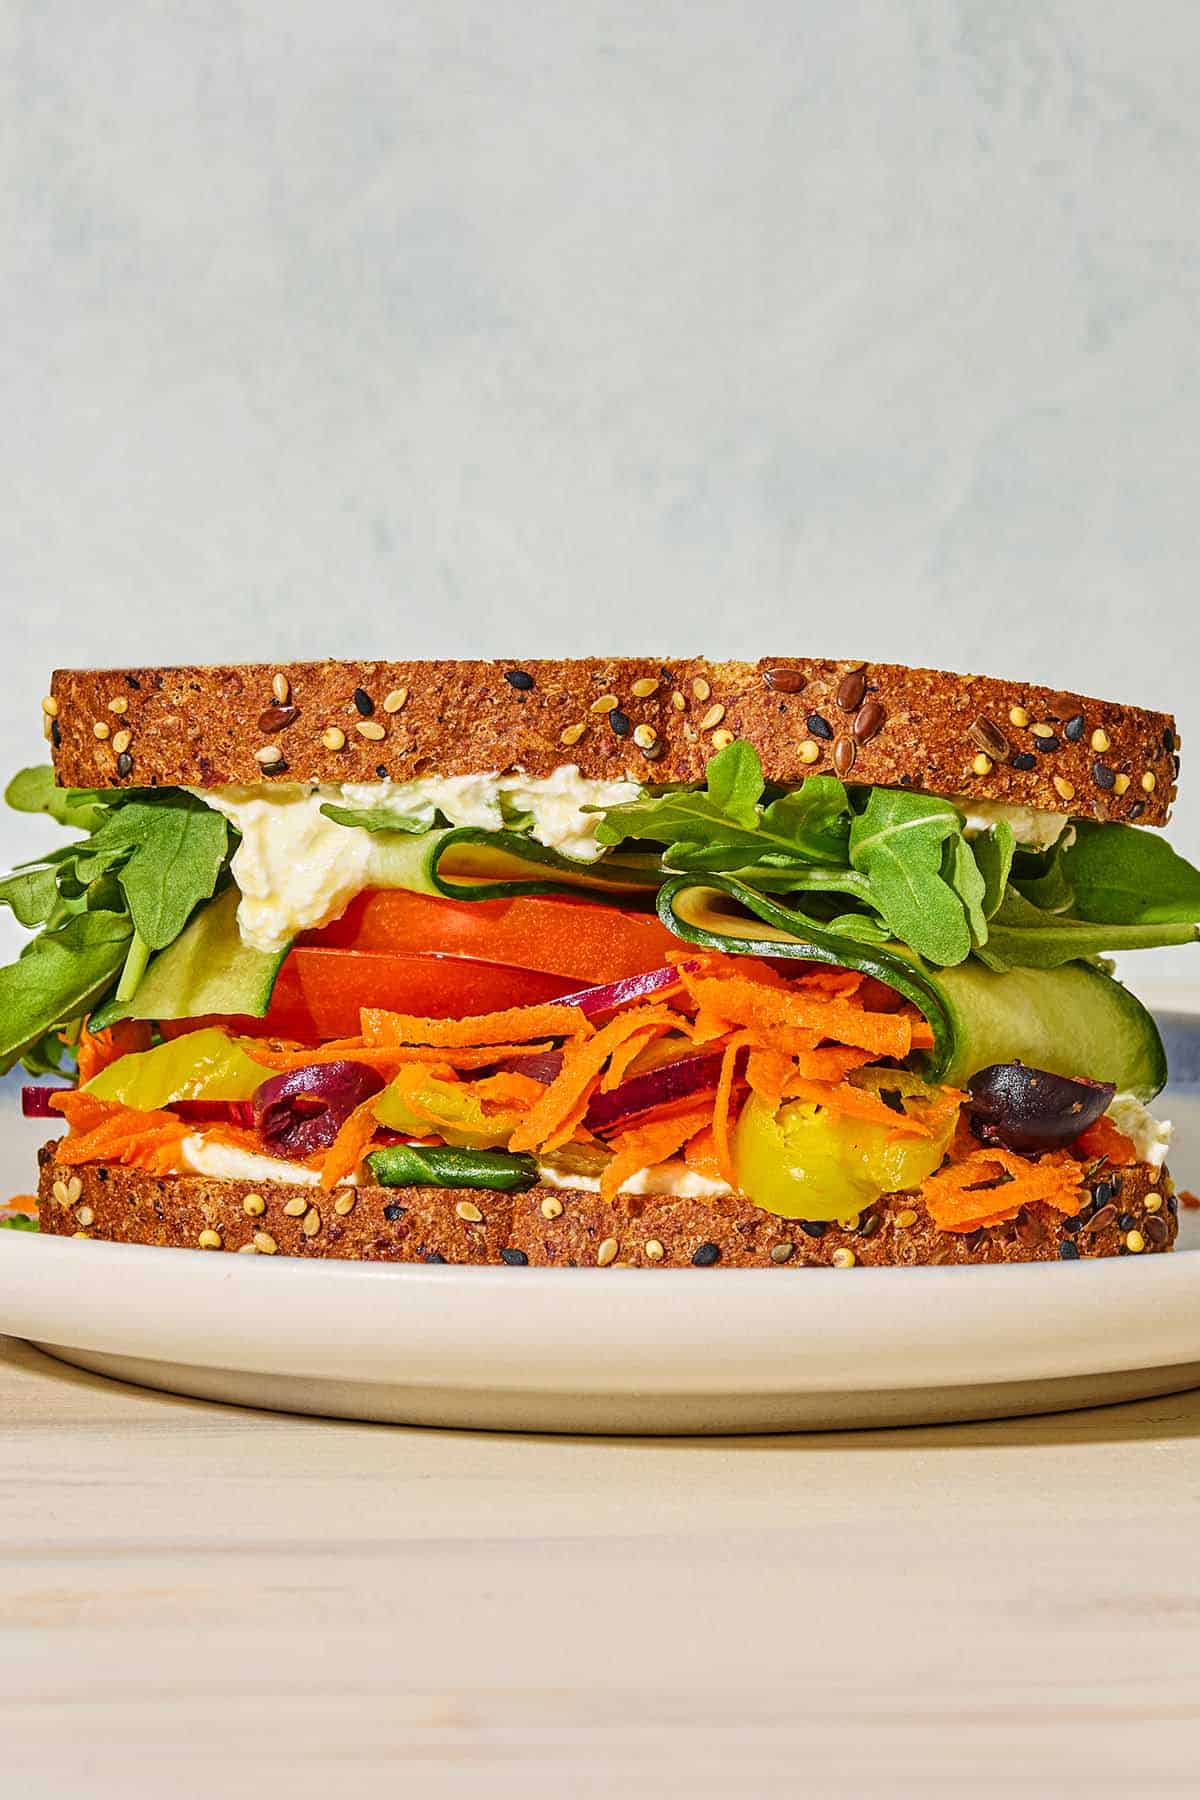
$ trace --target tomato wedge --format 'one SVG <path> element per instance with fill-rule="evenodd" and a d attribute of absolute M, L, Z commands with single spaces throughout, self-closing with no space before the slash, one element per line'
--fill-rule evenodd
<path fill-rule="evenodd" d="M 477 958 L 487 963 L 572 978 L 578 985 L 605 984 L 661 966 L 680 941 L 652 914 L 567 898 L 530 896 L 470 902 L 420 895 L 401 890 L 373 890 L 357 898 L 338 921 L 303 938 L 302 945 L 394 954 L 433 953 Z"/>

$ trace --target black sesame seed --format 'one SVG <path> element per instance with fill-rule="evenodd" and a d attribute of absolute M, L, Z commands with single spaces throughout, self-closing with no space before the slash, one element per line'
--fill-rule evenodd
<path fill-rule="evenodd" d="M 1163 747 L 1167 752 L 1173 752 L 1176 748 L 1176 742 L 1174 732 L 1169 726 L 1163 729 L 1162 739 Z"/>
<path fill-rule="evenodd" d="M 1117 1248 L 1117 1254 L 1120 1256 L 1128 1256 L 1130 1253 L 1127 1245 L 1122 1241 Z"/>
<path fill-rule="evenodd" d="M 913 786 L 916 778 L 909 773 L 905 773 L 900 776 L 900 786 L 905 788 Z"/>
<path fill-rule="evenodd" d="M 398 1203 L 390 1203 L 384 1206 L 384 1215 L 387 1220 L 394 1222 L 405 1216 L 406 1208 L 402 1205 Z"/>
<path fill-rule="evenodd" d="M 1034 741 L 1038 753 L 1045 755 L 1055 752 L 1061 748 L 1061 741 L 1057 736 L 1052 735 L 1048 737 L 1036 737 Z"/>
<path fill-rule="evenodd" d="M 619 709 L 614 709 L 607 715 L 610 726 L 616 736 L 623 738 L 628 736 L 631 728 L 629 716 Z"/>
<path fill-rule="evenodd" d="M 387 767 L 387 763 L 375 763 L 375 772 L 381 781 L 386 781 L 388 777 Z"/>
<path fill-rule="evenodd" d="M 859 1233 L 862 1237 L 868 1239 L 877 1233 L 881 1226 L 882 1222 L 880 1215 L 872 1213 L 860 1221 Z"/>
<path fill-rule="evenodd" d="M 364 689 L 360 687 L 354 690 L 353 697 L 353 702 L 359 714 L 363 717 L 370 717 L 375 711 L 374 702 Z"/>
<path fill-rule="evenodd" d="M 1101 761 L 1093 762 L 1092 772 L 1094 781 L 1099 788 L 1106 791 L 1113 789 L 1115 782 L 1115 773 L 1113 769 Z"/>
<path fill-rule="evenodd" d="M 128 686 L 135 691 L 140 691 L 141 683 L 137 677 L 131 674 L 127 674 L 125 678 Z"/>
<path fill-rule="evenodd" d="M 124 751 L 118 757 L 116 766 L 119 777 L 127 777 L 133 770 L 133 760 L 130 752 Z"/>
<path fill-rule="evenodd" d="M 815 737 L 826 741 L 834 739 L 834 730 L 829 723 L 821 714 L 815 712 L 808 714 L 806 722 L 809 732 Z"/>
<path fill-rule="evenodd" d="M 1058 1253 L 1060 1260 L 1077 1260 L 1080 1256 L 1080 1252 L 1076 1244 L 1069 1239 L 1060 1245 Z"/>
<path fill-rule="evenodd" d="M 1128 818 L 1134 822 L 1141 818 L 1145 810 L 1145 802 L 1138 800 L 1131 803 L 1128 809 Z"/>
<path fill-rule="evenodd" d="M 1011 759 L 1011 766 L 1015 769 L 1022 771 L 1027 771 L 1035 767 L 1035 757 L 1031 753 L 1021 752 L 1014 755 Z"/>
<path fill-rule="evenodd" d="M 518 1248 L 512 1247 L 503 1247 L 500 1252 L 502 1261 L 509 1266 L 528 1266 L 528 1257 L 526 1253 Z"/>
<path fill-rule="evenodd" d="M 1117 1221 L 1118 1227 L 1123 1231 L 1129 1231 L 1135 1228 L 1136 1220 L 1133 1214 L 1127 1211 L 1120 1214 Z"/>
<path fill-rule="evenodd" d="M 61 725 L 56 717 L 51 724 L 51 740 L 53 745 L 56 749 L 61 747 L 62 739 Z"/>
<path fill-rule="evenodd" d="M 97 1179 L 102 1183 L 107 1183 L 109 1176 L 107 1168 L 102 1166 L 96 1169 Z"/>
<path fill-rule="evenodd" d="M 1098 1183 L 1091 1189 L 1092 1199 L 1098 1207 L 1108 1204 L 1112 1199 L 1116 1190 L 1111 1183 L 1103 1181 Z"/>
<path fill-rule="evenodd" d="M 1173 774 L 1176 779 L 1179 777 L 1181 768 L 1181 760 L 1179 754 L 1175 753 L 1172 757 Z"/>
<path fill-rule="evenodd" d="M 811 1238 L 819 1239 L 824 1236 L 826 1229 L 826 1223 L 822 1221 L 799 1220 L 798 1222 L 802 1231 Z"/>
<path fill-rule="evenodd" d="M 444 1256 L 436 1252 L 425 1253 L 423 1260 L 426 1264 L 445 1264 L 446 1260 Z"/>
<path fill-rule="evenodd" d="M 1083 734 L 1085 727 L 1085 720 L 1083 715 L 1075 715 L 1065 723 L 1063 735 L 1070 742 L 1077 742 Z"/>
<path fill-rule="evenodd" d="M 721 1252 L 719 1247 L 713 1242 L 704 1242 L 699 1245 L 692 1255 L 691 1261 L 694 1266 L 709 1266 L 720 1260 Z"/>
<path fill-rule="evenodd" d="M 1082 1218 L 1078 1214 L 1067 1218 L 1063 1222 L 1063 1230 L 1069 1234 L 1074 1235 L 1081 1229 L 1083 1222 Z"/>
<path fill-rule="evenodd" d="M 518 669 L 512 669 L 504 671 L 504 678 L 509 685 L 515 689 L 523 692 L 531 690 L 534 686 L 534 679 L 528 672 Z"/>
<path fill-rule="evenodd" d="M 1112 1191 L 1114 1196 L 1122 1191 L 1124 1183 L 1124 1176 L 1119 1172 L 1113 1174 L 1111 1182 Z"/>

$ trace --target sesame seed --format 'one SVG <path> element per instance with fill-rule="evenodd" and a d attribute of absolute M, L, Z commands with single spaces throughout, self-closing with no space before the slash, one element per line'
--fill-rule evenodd
<path fill-rule="evenodd" d="M 353 1210 L 356 1203 L 356 1194 L 352 1189 L 348 1189 L 337 1196 L 334 1202 L 334 1211 L 337 1216 L 346 1218 Z"/>
<path fill-rule="evenodd" d="M 1026 710 L 1020 706 L 1014 706 L 1009 709 L 1009 720 L 1014 727 L 1025 728 L 1029 723 L 1029 716 Z"/>
<path fill-rule="evenodd" d="M 1115 775 L 1114 786 L 1114 791 L 1119 796 L 1123 796 L 1128 790 L 1131 784 L 1131 779 L 1129 775 L 1125 773 L 1119 772 Z"/>
<path fill-rule="evenodd" d="M 1064 801 L 1069 802 L 1075 797 L 1076 790 L 1073 783 L 1065 777 L 1056 774 L 1053 778 L 1053 784 L 1057 793 Z"/>
<path fill-rule="evenodd" d="M 541 1201 L 540 1210 L 543 1216 L 549 1220 L 560 1216 L 564 1210 L 562 1201 L 552 1194 Z"/>
<path fill-rule="evenodd" d="M 1126 1248 L 1133 1254 L 1140 1254 L 1145 1248 L 1145 1238 L 1139 1230 L 1133 1229 L 1126 1233 L 1124 1240 Z"/>
<path fill-rule="evenodd" d="M 266 1210 L 266 1203 L 260 1193 L 252 1192 L 245 1195 L 242 1202 L 243 1211 L 249 1216 L 262 1216 Z"/>
<path fill-rule="evenodd" d="M 124 714 L 128 708 L 128 699 L 123 696 L 116 696 L 108 702 L 108 710 L 115 714 Z"/>
<path fill-rule="evenodd" d="M 1031 729 L 1034 736 L 1040 739 L 1047 739 L 1052 738 L 1055 734 L 1054 727 L 1048 723 L 1040 722 L 1033 725 Z"/>
<path fill-rule="evenodd" d="M 901 1229 L 910 1228 L 917 1220 L 917 1212 L 913 1209 L 903 1209 L 896 1215 L 895 1222 L 896 1226 Z"/>
<path fill-rule="evenodd" d="M 1111 740 L 1106 731 L 1098 727 L 1092 734 L 1090 741 L 1092 750 L 1100 754 L 1108 751 L 1111 747 Z"/>
<path fill-rule="evenodd" d="M 705 713 L 699 722 L 699 730 L 704 731 L 711 730 L 720 724 L 725 715 L 725 706 L 717 701 Z"/>
<path fill-rule="evenodd" d="M 359 687 L 354 690 L 352 697 L 353 703 L 356 709 L 362 717 L 369 717 L 373 714 L 375 709 L 373 701 L 363 688 Z"/>
<path fill-rule="evenodd" d="M 834 733 L 828 721 L 820 714 L 816 712 L 811 712 L 806 719 L 807 728 L 813 737 L 826 741 L 832 740 Z"/>
<path fill-rule="evenodd" d="M 598 1247 L 596 1255 L 597 1265 L 603 1267 L 607 1266 L 614 1261 L 618 1253 L 619 1246 L 616 1238 L 610 1237 L 603 1240 Z"/>
<path fill-rule="evenodd" d="M 855 1266 L 857 1259 L 853 1250 L 842 1246 L 833 1252 L 831 1260 L 833 1267 L 848 1268 Z"/>
<path fill-rule="evenodd" d="M 435 1251 L 424 1254 L 423 1260 L 426 1264 L 435 1265 L 446 1265 L 446 1257 Z"/>
<path fill-rule="evenodd" d="M 665 1249 L 661 1241 L 652 1238 L 646 1241 L 644 1248 L 644 1253 L 648 1261 L 656 1262 L 663 1261 L 665 1254 Z"/>
<path fill-rule="evenodd" d="M 222 1237 L 217 1231 L 206 1228 L 200 1232 L 197 1240 L 200 1248 L 208 1250 L 218 1250 L 222 1248 Z"/>
<path fill-rule="evenodd" d="M 500 1254 L 502 1261 L 509 1266 L 528 1266 L 528 1256 L 523 1250 L 513 1247 L 501 1247 Z"/>
<path fill-rule="evenodd" d="M 374 742 L 382 741 L 386 734 L 384 726 L 373 720 L 364 719 L 356 722 L 356 730 L 364 739 Z"/>
<path fill-rule="evenodd" d="M 596 699 L 590 706 L 589 711 L 594 714 L 606 714 L 611 712 L 619 706 L 619 698 L 613 694 L 604 694 Z"/>
<path fill-rule="evenodd" d="M 49 717 L 43 717 L 42 724 L 42 733 L 45 740 L 52 741 L 54 731 L 57 729 L 57 722 Z"/>
<path fill-rule="evenodd" d="M 55 749 L 61 748 L 62 740 L 62 734 L 60 724 L 58 718 L 52 718 L 49 720 L 50 728 L 49 737 Z"/>
<path fill-rule="evenodd" d="M 810 738 L 804 740 L 799 744 L 797 753 L 800 762 L 804 764 L 813 764 L 820 758 L 820 749 L 816 742 Z"/>
<path fill-rule="evenodd" d="M 1078 714 L 1069 719 L 1064 727 L 1063 734 L 1067 741 L 1076 742 L 1082 737 L 1085 727 L 1085 722 L 1083 714 Z"/>
<path fill-rule="evenodd" d="M 632 685 L 632 692 L 635 697 L 641 699 L 648 698 L 656 692 L 660 684 L 658 678 L 644 677 L 635 681 Z"/>
<path fill-rule="evenodd" d="M 316 1236 L 321 1230 L 322 1220 L 319 1209 L 314 1207 L 309 1209 L 305 1214 L 302 1223 L 302 1231 L 305 1236 L 311 1238 Z"/>
<path fill-rule="evenodd" d="M 734 736 L 732 732 L 724 727 L 712 733 L 711 741 L 713 748 L 717 750 L 724 749 L 734 742 Z"/>
<path fill-rule="evenodd" d="M 406 1208 L 400 1202 L 392 1202 L 384 1206 L 383 1213 L 385 1220 L 395 1223 L 406 1215 Z"/>
<path fill-rule="evenodd" d="M 1157 1212 L 1161 1207 L 1163 1203 L 1161 1194 L 1148 1194 L 1144 1201 L 1145 1210 L 1149 1213 Z"/>
<path fill-rule="evenodd" d="M 86 1204 L 79 1207 L 75 1215 L 78 1224 L 85 1227 L 91 1225 L 94 1221 L 95 1215 L 93 1209 Z"/>
<path fill-rule="evenodd" d="M 1142 775 L 1140 784 L 1143 790 L 1148 793 L 1153 791 L 1156 786 L 1156 776 L 1154 772 L 1148 770 Z"/>
<path fill-rule="evenodd" d="M 483 1215 L 479 1208 L 472 1202 L 464 1200 L 457 1203 L 455 1210 L 459 1219 L 469 1223 L 482 1223 Z"/>
<path fill-rule="evenodd" d="M 650 749 L 657 743 L 658 735 L 653 726 L 643 723 L 634 728 L 633 734 L 633 740 L 635 744 L 644 749 Z"/>
<path fill-rule="evenodd" d="M 277 672 L 272 679 L 272 692 L 276 700 L 281 706 L 286 705 L 290 697 L 290 684 L 288 678 L 281 672 Z"/>
<path fill-rule="evenodd" d="M 984 752 L 980 752 L 973 757 L 972 766 L 973 773 L 978 776 L 985 776 L 993 771 L 994 765 L 991 757 Z"/>
<path fill-rule="evenodd" d="M 1035 757 L 1027 752 L 1020 752 L 1011 758 L 1011 767 L 1022 772 L 1033 769 L 1035 765 Z"/>
<path fill-rule="evenodd" d="M 572 746 L 582 738 L 587 729 L 586 722 L 577 722 L 564 729 L 560 735 L 560 742 L 565 745 Z"/>
<path fill-rule="evenodd" d="M 721 1252 L 718 1245 L 709 1240 L 700 1244 L 693 1253 L 691 1260 L 693 1266 L 711 1266 L 720 1260 Z"/>
<path fill-rule="evenodd" d="M 273 744 L 261 747 L 254 752 L 255 760 L 265 767 L 271 767 L 283 762 L 283 753 L 278 746 Z"/>
<path fill-rule="evenodd" d="M 85 1230 L 80 1229 L 72 1233 L 72 1237 L 78 1239 L 87 1239 L 89 1235 Z"/>
<path fill-rule="evenodd" d="M 630 735 L 631 723 L 626 713 L 619 709 L 614 709 L 608 713 L 609 724 L 615 735 L 622 738 Z"/>
<path fill-rule="evenodd" d="M 671 704 L 674 710 L 682 712 L 686 709 L 686 699 L 682 692 L 677 689 L 671 693 Z"/>
<path fill-rule="evenodd" d="M 773 1263 L 782 1264 L 790 1260 L 794 1252 L 794 1244 L 790 1241 L 784 1241 L 773 1246 L 770 1252 L 770 1258 Z"/>
<path fill-rule="evenodd" d="M 53 696 L 48 695 L 41 700 L 41 708 L 44 715 L 48 718 L 52 719 L 57 717 L 59 713 L 59 703 Z"/>
<path fill-rule="evenodd" d="M 402 710 L 408 700 L 408 689 L 404 687 L 398 687 L 391 690 L 385 697 L 383 703 L 383 710 L 389 714 L 394 714 Z"/>
<path fill-rule="evenodd" d="M 702 677 L 693 680 L 692 687 L 692 692 L 695 699 L 702 703 L 709 699 L 712 691 L 710 683 Z"/>
<path fill-rule="evenodd" d="M 504 679 L 513 689 L 522 692 L 530 691 L 534 686 L 534 678 L 526 671 L 519 669 L 509 669 L 504 672 Z"/>
<path fill-rule="evenodd" d="M 93 726 L 93 732 L 95 737 L 99 740 L 103 740 L 108 738 L 110 732 L 110 728 L 107 722 L 102 720 L 96 720 Z"/>
<path fill-rule="evenodd" d="M 253 1242 L 249 1242 L 238 1247 L 238 1254 L 258 1254 L 257 1248 Z"/>
<path fill-rule="evenodd" d="M 73 1176 L 66 1182 L 66 1192 L 67 1202 L 73 1206 L 81 1197 L 83 1185 L 80 1177 Z"/>
<path fill-rule="evenodd" d="M 306 1199 L 300 1196 L 296 1196 L 285 1203 L 282 1210 L 288 1217 L 302 1217 L 308 1211 L 308 1203 Z"/>
<path fill-rule="evenodd" d="M 277 1251 L 277 1244 L 272 1235 L 264 1231 L 259 1231 L 254 1234 L 253 1242 L 259 1252 L 266 1255 L 274 1255 Z"/>
<path fill-rule="evenodd" d="M 857 1229 L 860 1221 L 860 1216 L 857 1212 L 837 1219 L 837 1223 L 840 1229 L 849 1231 Z"/>
<path fill-rule="evenodd" d="M 322 746 L 331 751 L 340 751 L 345 747 L 346 741 L 345 733 L 339 728 L 335 726 L 329 726 L 323 732 L 321 738 Z"/>

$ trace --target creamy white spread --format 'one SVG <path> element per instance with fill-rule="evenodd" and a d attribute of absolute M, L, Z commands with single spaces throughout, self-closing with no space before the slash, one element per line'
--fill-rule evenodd
<path fill-rule="evenodd" d="M 1128 1093 L 1118 1093 L 1108 1108 L 1107 1115 L 1119 1131 L 1132 1140 L 1138 1160 L 1154 1167 L 1161 1167 L 1166 1160 L 1173 1132 L 1172 1122 L 1158 1119 L 1139 1099 Z"/>
<path fill-rule="evenodd" d="M 1003 820 L 1011 825 L 1017 843 L 1025 847 L 1038 850 L 1047 848 L 1056 842 L 1069 823 L 1068 815 L 1025 806 L 989 801 L 966 796 L 951 796 L 951 803 L 965 814 L 967 835 L 982 833 Z"/>
<path fill-rule="evenodd" d="M 683 1162 L 677 1160 L 664 1163 L 654 1168 L 637 1171 L 622 1184 L 621 1193 L 635 1195 L 666 1195 L 685 1198 L 710 1199 L 730 1194 L 732 1190 L 726 1183 L 706 1177 L 688 1168 Z M 565 1172 L 542 1164 L 539 1168 L 539 1181 L 544 1185 L 566 1190 L 598 1192 L 600 1187 L 599 1176 Z"/>
<path fill-rule="evenodd" d="M 582 776 L 576 765 L 564 765 L 545 778 L 489 773 L 459 777 L 424 777 L 411 782 L 312 786 L 298 784 L 260 785 L 191 791 L 234 823 L 242 838 L 230 867 L 242 897 L 238 909 L 239 930 L 245 943 L 269 953 L 283 949 L 301 931 L 317 928 L 340 916 L 355 896 L 381 879 L 379 843 L 370 831 L 332 822 L 320 809 L 330 803 L 357 809 L 383 806 L 432 826 L 438 812 L 455 825 L 501 830 L 505 823 L 505 811 L 531 814 L 530 834 L 540 844 L 582 861 L 593 861 L 603 853 L 595 834 L 603 809 L 636 799 L 642 791 L 636 781 L 597 781 Z"/>
<path fill-rule="evenodd" d="M 180 1153 L 186 1171 L 224 1180 L 239 1180 L 284 1182 L 299 1186 L 314 1187 L 320 1184 L 320 1172 L 302 1164 L 249 1151 L 234 1145 L 210 1139 L 203 1133 L 195 1133 L 181 1141 Z M 352 1176 L 346 1184 L 354 1184 Z"/>

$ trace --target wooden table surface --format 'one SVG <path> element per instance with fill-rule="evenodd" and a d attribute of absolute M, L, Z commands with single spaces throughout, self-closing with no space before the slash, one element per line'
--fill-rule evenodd
<path fill-rule="evenodd" d="M 76 1372 L 0 1337 L 0 1790 L 13 1796 L 182 1797 L 404 1795 L 936 1795 L 1195 1794 L 1200 1734 L 1200 1393 L 1037 1420 L 880 1433 L 713 1440 L 564 1439 L 405 1430 L 248 1412 L 156 1395 Z"/>

